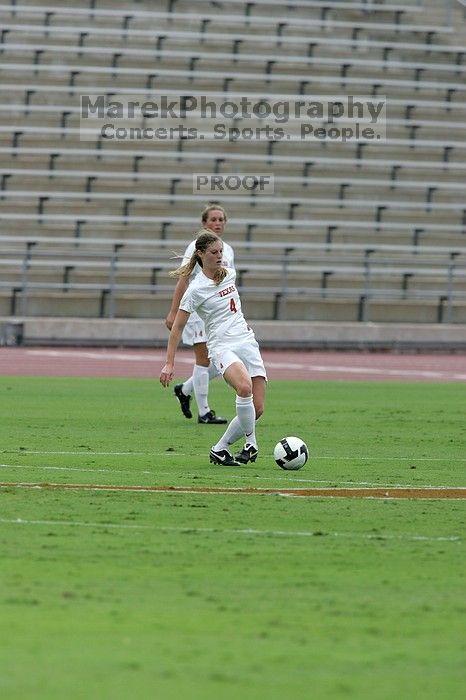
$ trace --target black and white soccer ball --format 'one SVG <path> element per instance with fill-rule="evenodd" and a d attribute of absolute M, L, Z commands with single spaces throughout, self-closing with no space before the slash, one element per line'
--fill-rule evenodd
<path fill-rule="evenodd" d="M 278 466 L 286 470 L 300 470 L 306 463 L 309 456 L 309 451 L 307 445 L 299 438 L 294 436 L 290 436 L 282 439 L 277 443 L 274 449 L 274 457 Z"/>

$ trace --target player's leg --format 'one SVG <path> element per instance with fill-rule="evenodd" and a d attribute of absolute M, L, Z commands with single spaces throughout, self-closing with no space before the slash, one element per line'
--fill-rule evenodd
<path fill-rule="evenodd" d="M 256 417 L 253 396 L 253 383 L 246 368 L 242 362 L 238 360 L 230 364 L 224 372 L 224 378 L 236 392 L 236 415 L 227 428 L 224 434 L 211 450 L 211 460 L 215 461 L 214 457 L 220 454 L 224 457 L 231 457 L 227 447 L 242 436 L 245 436 L 249 457 L 247 461 L 254 461 L 257 457 L 257 442 L 255 432 L 255 421 Z M 235 465 L 235 459 L 230 463 Z"/>
<path fill-rule="evenodd" d="M 204 424 L 227 424 L 227 419 L 220 416 L 216 416 L 215 411 L 210 409 L 208 398 L 209 384 L 210 379 L 209 372 L 210 363 L 208 355 L 208 351 L 206 343 L 196 343 L 193 347 L 195 354 L 195 366 L 193 372 L 193 389 L 198 409 L 198 422 Z"/>
<path fill-rule="evenodd" d="M 205 424 L 226 424 L 228 419 L 216 415 L 209 407 L 208 398 L 208 385 L 210 378 L 217 375 L 218 371 L 210 366 L 207 348 L 205 341 L 205 328 L 201 319 L 191 317 L 183 330 L 182 340 L 184 344 L 193 348 L 195 360 L 192 376 L 184 382 L 174 386 L 174 393 L 179 402 L 183 415 L 187 418 L 192 418 L 192 412 L 190 407 L 191 397 L 193 393 L 198 407 L 198 422 Z"/>
<path fill-rule="evenodd" d="M 252 376 L 253 394 L 253 400 L 255 409 L 256 419 L 257 420 L 260 418 L 264 411 L 265 397 L 267 382 L 266 378 L 263 376 Z"/>
<path fill-rule="evenodd" d="M 266 381 L 264 377 L 252 377 L 253 395 L 253 400 L 255 412 L 255 420 L 257 421 L 263 413 L 266 387 Z M 237 416 L 235 416 L 229 424 L 224 434 L 218 444 L 221 445 L 222 449 L 229 449 L 230 446 L 244 436 L 243 428 Z"/>
<path fill-rule="evenodd" d="M 196 362 L 193 368 L 193 374 L 186 380 L 182 384 L 178 385 L 181 389 L 182 393 L 189 401 L 191 396 L 194 392 L 194 367 L 196 366 Z M 213 363 L 210 363 L 208 369 L 208 374 L 209 382 L 213 379 L 221 375 L 216 368 Z"/>
<path fill-rule="evenodd" d="M 255 421 L 257 421 L 263 413 L 264 409 L 265 395 L 267 382 L 266 371 L 257 341 L 254 341 L 242 344 L 237 347 L 235 351 L 244 364 L 251 379 L 252 385 L 253 401 L 255 413 Z M 255 461 L 257 457 L 257 443 L 246 435 L 246 442 L 242 450 L 235 455 L 235 460 L 243 464 L 251 461 Z"/>
<path fill-rule="evenodd" d="M 193 377 L 182 383 L 175 385 L 173 391 L 180 404 L 181 411 L 185 417 L 191 419 L 192 417 L 192 412 L 190 407 L 191 397 L 193 390 L 193 383 L 192 378 Z M 196 341 L 197 334 L 199 331 L 198 323 L 190 317 L 183 331 L 182 338 L 183 344 L 194 348 L 194 344 Z M 201 331 L 202 329 L 202 325 L 200 325 Z"/>
<path fill-rule="evenodd" d="M 208 388 L 209 378 L 208 373 L 209 361 L 206 342 L 194 344 L 193 348 L 195 356 L 195 363 L 192 376 L 193 384 L 193 391 L 198 409 L 198 415 L 202 416 L 210 411 L 208 400 Z"/>
<path fill-rule="evenodd" d="M 183 414 L 188 418 L 193 417 L 190 407 L 191 395 L 194 394 L 198 408 L 198 422 L 204 424 L 227 424 L 227 419 L 217 415 L 210 409 L 208 399 L 208 387 L 210 378 L 217 375 L 217 370 L 210 367 L 207 346 L 205 342 L 205 325 L 196 313 L 195 317 L 191 316 L 183 331 L 182 339 L 184 344 L 192 347 L 195 355 L 195 362 L 192 377 L 183 383 L 174 386 L 174 393 L 178 400 Z"/>
<path fill-rule="evenodd" d="M 252 378 L 253 390 L 253 401 L 255 413 L 255 420 L 257 421 L 263 413 L 266 387 L 266 377 L 258 376 Z M 246 442 L 242 450 L 236 454 L 235 453 L 234 459 L 243 464 L 256 461 L 258 452 L 257 445 L 254 433 L 254 442 L 246 435 Z"/>

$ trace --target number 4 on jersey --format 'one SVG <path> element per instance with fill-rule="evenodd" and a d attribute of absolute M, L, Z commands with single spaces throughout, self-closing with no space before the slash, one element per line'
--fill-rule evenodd
<path fill-rule="evenodd" d="M 235 313 L 237 312 L 237 309 L 235 303 L 235 301 L 232 297 L 230 300 L 230 312 Z"/>

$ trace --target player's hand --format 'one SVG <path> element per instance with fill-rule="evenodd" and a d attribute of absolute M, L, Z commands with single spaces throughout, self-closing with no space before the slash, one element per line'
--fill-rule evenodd
<path fill-rule="evenodd" d="M 171 314 L 168 314 L 165 320 L 165 324 L 169 331 L 170 330 L 171 330 L 173 325 L 174 319 L 176 314 L 169 313 Z"/>
<path fill-rule="evenodd" d="M 165 387 L 169 386 L 170 382 L 173 378 L 174 372 L 174 368 L 172 364 L 166 363 L 162 369 L 160 376 L 160 383 Z"/>

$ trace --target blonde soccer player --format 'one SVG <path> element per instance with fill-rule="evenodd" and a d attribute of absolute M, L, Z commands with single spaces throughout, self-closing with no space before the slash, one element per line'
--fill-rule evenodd
<path fill-rule="evenodd" d="M 233 466 L 257 461 L 258 449 L 255 427 L 256 421 L 263 413 L 267 379 L 264 365 L 254 333 L 245 320 L 241 307 L 241 302 L 236 286 L 236 273 L 234 269 L 223 267 L 223 241 L 214 233 L 205 229 L 197 235 L 190 260 L 172 273 L 176 277 L 189 279 L 195 266 L 199 265 L 200 271 L 187 288 L 180 302 L 178 311 L 173 322 L 167 346 L 166 362 L 160 373 L 160 383 L 167 388 L 173 378 L 176 351 L 184 329 L 191 314 L 196 311 L 204 323 L 210 360 L 226 381 L 236 391 L 236 413 L 220 439 L 210 450 L 210 461 L 215 464 Z M 245 441 L 242 450 L 233 457 L 229 448 L 242 437 Z"/>
<path fill-rule="evenodd" d="M 195 355 L 195 362 L 191 377 L 174 387 L 174 393 L 179 402 L 182 413 L 188 419 L 193 418 L 190 403 L 193 393 L 198 409 L 198 422 L 202 424 L 227 424 L 227 419 L 216 415 L 215 411 L 210 408 L 208 396 L 210 380 L 218 376 L 218 372 L 213 364 L 209 360 L 204 323 L 197 313 L 193 311 L 183 331 L 182 340 L 184 344 L 192 347 Z M 218 204 L 209 204 L 202 210 L 201 221 L 203 227 L 222 237 L 227 220 L 226 210 Z M 171 307 L 165 321 L 167 328 L 171 330 L 175 316 L 178 310 L 180 301 L 188 286 L 190 279 L 184 276 L 179 278 L 174 291 Z M 234 252 L 231 246 L 224 242 L 223 247 L 223 262 L 226 268 L 234 268 Z M 184 254 L 182 264 L 187 264 L 193 254 L 195 243 L 193 240 L 187 247 Z M 194 278 L 201 268 L 196 263 L 190 277 Z"/>

